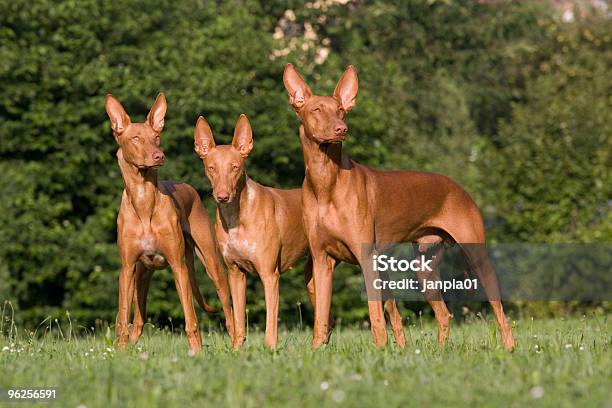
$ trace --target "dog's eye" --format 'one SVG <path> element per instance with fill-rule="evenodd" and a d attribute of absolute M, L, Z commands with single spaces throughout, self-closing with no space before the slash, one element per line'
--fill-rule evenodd
<path fill-rule="evenodd" d="M 238 165 L 234 164 L 232 166 L 232 171 L 238 171 L 239 167 Z"/>
<path fill-rule="evenodd" d="M 314 107 L 312 110 L 312 112 L 320 112 L 321 110 L 321 108 L 317 106 L 318 107 Z"/>
<path fill-rule="evenodd" d="M 207 168 L 209 172 L 214 172 L 215 170 L 214 166 L 208 166 L 208 168 Z"/>
<path fill-rule="evenodd" d="M 132 141 L 136 142 L 140 142 L 140 137 L 138 136 L 134 136 L 132 139 Z"/>

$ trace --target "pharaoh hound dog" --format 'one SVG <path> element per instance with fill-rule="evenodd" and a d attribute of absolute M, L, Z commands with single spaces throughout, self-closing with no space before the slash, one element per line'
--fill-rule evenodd
<path fill-rule="evenodd" d="M 146 317 L 146 299 L 153 270 L 171 267 L 185 318 L 185 329 L 191 352 L 198 352 L 202 347 L 193 300 L 193 295 L 204 311 L 211 312 L 215 310 L 205 303 L 196 283 L 194 263 L 194 251 L 203 263 L 215 286 L 223 307 L 228 332 L 233 339 L 233 316 L 226 273 L 221 263 L 213 228 L 195 189 L 187 184 L 168 181 L 158 181 L 157 169 L 164 164 L 164 154 L 160 146 L 160 135 L 164 126 L 164 119 L 167 107 L 164 95 L 159 94 L 144 123 L 133 123 L 118 100 L 110 94 L 106 98 L 106 107 L 115 139 L 119 146 L 117 157 L 125 186 L 122 196 L 118 219 L 118 245 L 122 264 L 119 280 L 119 307 L 116 323 L 116 345 L 120 350 L 128 344 L 128 325 L 133 302 L 135 307 L 132 329 L 130 337 L 133 342 L 137 342 L 142 333 L 143 323 Z"/>
<path fill-rule="evenodd" d="M 290 269 L 295 262 L 307 253 L 308 244 L 302 223 L 302 195 L 300 189 L 281 190 L 264 186 L 248 178 L 245 169 L 245 162 L 253 147 L 252 131 L 248 118 L 242 114 L 236 123 L 232 145 L 216 145 L 211 128 L 203 117 L 199 118 L 195 127 L 194 142 L 195 150 L 203 161 L 206 175 L 211 182 L 214 198 L 217 203 L 216 222 L 216 236 L 229 270 L 229 279 L 235 317 L 234 348 L 240 348 L 244 341 L 245 334 L 246 271 L 258 274 L 264 287 L 266 310 L 266 328 L 265 341 L 267 346 L 273 349 L 277 346 L 277 329 L 280 274 Z M 312 280 L 310 257 L 305 264 L 305 276 L 309 295 L 314 305 L 314 288 Z"/>
<path fill-rule="evenodd" d="M 467 193 L 451 179 L 437 174 L 412 171 L 380 171 L 354 162 L 342 150 L 342 143 L 349 132 L 344 117 L 355 105 L 358 86 L 357 72 L 351 65 L 346 69 L 336 86 L 332 96 L 316 96 L 292 65 L 288 63 L 284 72 L 284 83 L 291 104 L 301 122 L 299 130 L 306 170 L 302 188 L 302 203 L 304 223 L 312 258 L 315 296 L 315 323 L 312 344 L 313 348 L 318 348 L 328 340 L 333 271 L 339 261 L 360 265 L 365 274 L 376 247 L 363 244 L 414 242 L 420 252 L 433 251 L 440 259 L 446 243 L 459 245 L 472 272 L 478 277 L 493 309 L 505 348 L 512 351 L 515 343 L 501 303 L 497 278 L 484 248 L 485 234 L 483 219 L 477 206 Z M 451 316 L 438 290 L 427 290 L 424 295 L 433 309 L 438 323 L 438 343 L 443 344 L 449 336 Z M 387 332 L 381 295 L 368 300 L 372 336 L 377 347 L 387 345 Z M 400 345 L 404 343 L 402 323 L 394 299 L 384 300 L 384 308 L 390 317 L 395 339 Z M 420 282 L 424 281 L 424 276 L 418 276 Z"/>

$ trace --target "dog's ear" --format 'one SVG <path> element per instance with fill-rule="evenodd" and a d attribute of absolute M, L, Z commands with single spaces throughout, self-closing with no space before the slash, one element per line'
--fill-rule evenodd
<path fill-rule="evenodd" d="M 240 153 L 243 158 L 245 158 L 249 155 L 252 150 L 253 146 L 252 129 L 249 121 L 246 115 L 241 114 L 236 124 L 232 143 L 233 147 Z"/>
<path fill-rule="evenodd" d="M 127 128 L 131 121 L 128 115 L 125 111 L 121 104 L 111 93 L 106 96 L 106 101 L 105 105 L 106 111 L 111 122 L 111 126 L 115 136 L 122 134 Z"/>
<path fill-rule="evenodd" d="M 299 74 L 292 64 L 287 64 L 284 71 L 283 80 L 286 89 L 289 95 L 289 99 L 291 104 L 297 112 L 301 108 L 312 95 L 312 91 Z"/>
<path fill-rule="evenodd" d="M 147 116 L 147 120 L 153 129 L 155 131 L 159 133 L 163 130 L 164 124 L 164 118 L 166 113 L 167 107 L 166 99 L 164 93 L 161 93 L 157 96 L 156 100 Z"/>
<path fill-rule="evenodd" d="M 203 116 L 199 116 L 196 125 L 194 135 L 194 148 L 196 152 L 201 158 L 205 158 L 216 146 L 211 128 Z"/>
<path fill-rule="evenodd" d="M 333 97 L 340 102 L 342 107 L 345 112 L 349 112 L 355 105 L 358 88 L 358 80 L 356 70 L 351 64 L 345 71 L 337 84 L 333 94 Z"/>

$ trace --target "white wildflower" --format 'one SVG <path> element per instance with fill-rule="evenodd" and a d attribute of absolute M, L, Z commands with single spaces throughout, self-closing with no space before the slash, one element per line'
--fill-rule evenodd
<path fill-rule="evenodd" d="M 532 388 L 531 387 L 530 394 L 533 399 L 539 399 L 543 397 L 544 395 L 544 388 L 540 386 L 536 386 Z"/>

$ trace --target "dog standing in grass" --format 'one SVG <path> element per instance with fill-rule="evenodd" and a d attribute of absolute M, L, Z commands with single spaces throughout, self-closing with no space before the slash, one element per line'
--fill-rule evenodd
<path fill-rule="evenodd" d="M 206 174 L 212 185 L 214 198 L 217 203 L 216 222 L 216 235 L 229 271 L 229 278 L 235 316 L 234 349 L 242 346 L 245 336 L 246 272 L 258 273 L 264 286 L 266 310 L 266 345 L 273 349 L 277 346 L 277 330 L 280 274 L 289 269 L 296 261 L 307 253 L 307 241 L 302 222 L 302 197 L 300 189 L 283 190 L 262 186 L 248 177 L 245 170 L 245 161 L 253 147 L 252 129 L 246 116 L 242 114 L 236 123 L 232 144 L 216 146 L 211 128 L 203 117 L 199 117 L 195 130 L 195 151 L 202 158 Z M 314 305 L 314 285 L 312 278 L 310 257 L 305 264 L 305 277 L 310 298 Z"/>
<path fill-rule="evenodd" d="M 439 262 L 444 251 L 444 244 L 459 244 L 474 276 L 480 280 L 495 315 L 504 346 L 510 351 L 514 350 L 515 342 L 502 305 L 497 279 L 485 247 L 485 234 L 483 218 L 477 206 L 467 192 L 449 178 L 438 174 L 413 171 L 381 171 L 357 163 L 349 158 L 343 150 L 342 145 L 349 131 L 344 118 L 356 103 L 358 84 L 357 72 L 352 65 L 347 68 L 338 82 L 332 96 L 316 96 L 294 67 L 289 63 L 285 69 L 283 78 L 290 102 L 300 121 L 299 133 L 304 155 L 306 174 L 302 188 L 304 222 L 312 256 L 316 298 L 313 349 L 323 345 L 328 341 L 329 327 L 328 321 L 333 289 L 332 281 L 334 268 L 341 261 L 360 265 L 366 278 L 366 287 L 377 275 L 371 270 L 369 261 L 376 252 L 376 244 L 411 242 L 418 244 L 419 252 L 424 253 L 429 249 Z M 403 347 L 405 341 L 401 318 L 394 298 L 382 299 L 381 292 L 370 288 L 368 303 L 373 340 L 378 347 L 386 346 L 388 339 L 384 312 L 388 312 L 396 343 Z M 438 341 L 441 346 L 449 337 L 451 316 L 439 290 L 427 290 L 424 295 L 434 311 L 438 326 Z M 438 267 L 434 265 L 434 277 L 439 277 Z M 425 274 L 420 272 L 419 282 L 424 282 Z"/>
<path fill-rule="evenodd" d="M 194 188 L 187 184 L 168 181 L 158 181 L 157 169 L 164 164 L 165 158 L 160 145 L 160 135 L 164 126 L 164 119 L 167 108 L 165 94 L 159 94 L 144 123 L 133 123 L 118 100 L 110 94 L 106 98 L 106 107 L 115 139 L 119 146 L 117 157 L 125 185 L 118 217 L 118 244 L 122 265 L 119 280 L 119 307 L 116 323 L 116 345 L 120 350 L 128 344 L 128 325 L 133 301 L 135 306 L 131 340 L 136 343 L 141 335 L 146 313 L 146 299 L 153 270 L 171 267 L 185 317 L 185 328 L 190 350 L 197 353 L 201 348 L 201 340 L 193 302 L 193 295 L 205 312 L 215 311 L 204 302 L 195 279 L 194 250 L 203 263 L 216 288 L 224 310 L 228 332 L 233 338 L 233 313 L 230 302 L 227 277 L 220 261 L 212 225 Z"/>

